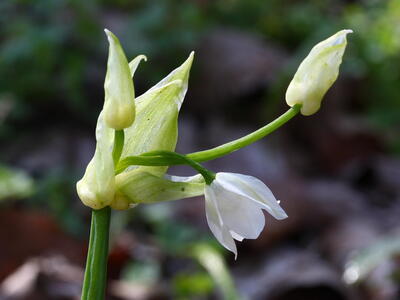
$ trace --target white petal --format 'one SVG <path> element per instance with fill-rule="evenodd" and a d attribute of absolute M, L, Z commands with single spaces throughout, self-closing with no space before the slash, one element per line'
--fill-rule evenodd
<path fill-rule="evenodd" d="M 237 237 L 239 240 L 244 238 L 253 239 L 257 238 L 265 225 L 265 218 L 260 206 L 255 202 L 246 197 L 232 192 L 225 189 L 220 185 L 218 179 L 211 184 L 216 198 L 216 206 L 223 224 L 235 233 L 232 237 Z"/>
<path fill-rule="evenodd" d="M 229 231 L 232 237 L 236 240 L 241 242 L 242 240 L 243 242 L 244 237 L 231 230 Z"/>
<path fill-rule="evenodd" d="M 192 176 L 188 177 L 184 176 L 180 176 L 165 174 L 164 177 L 166 179 L 175 182 L 183 182 L 200 183 L 204 183 L 204 178 L 199 174 Z"/>
<path fill-rule="evenodd" d="M 265 209 L 274 217 L 279 220 L 287 218 L 287 215 L 281 207 L 271 191 L 263 182 L 258 179 L 254 177 L 240 174 L 232 173 L 225 173 L 221 172 L 223 173 L 218 173 L 216 178 L 221 185 L 223 187 L 227 190 L 252 200 Z"/>
<path fill-rule="evenodd" d="M 212 186 L 207 185 L 205 189 L 205 203 L 206 215 L 207 221 L 211 231 L 219 242 L 227 249 L 231 251 L 235 254 L 235 259 L 237 255 L 237 251 L 235 243 L 227 228 L 224 225 L 218 211 L 216 204 L 216 200 L 214 192 Z"/>

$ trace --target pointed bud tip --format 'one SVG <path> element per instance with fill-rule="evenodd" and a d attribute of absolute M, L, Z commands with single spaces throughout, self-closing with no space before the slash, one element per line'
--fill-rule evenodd
<path fill-rule="evenodd" d="M 345 29 L 341 31 L 346 34 L 353 33 L 353 30 L 349 29 Z"/>
<path fill-rule="evenodd" d="M 111 31 L 106 28 L 104 28 L 104 31 L 107 36 L 107 37 L 111 37 L 112 33 Z"/>
<path fill-rule="evenodd" d="M 108 39 L 109 43 L 115 42 L 119 40 L 118 39 L 111 31 L 106 28 L 105 27 L 104 31 Z"/>
<path fill-rule="evenodd" d="M 335 34 L 344 38 L 342 39 L 346 39 L 347 34 L 353 33 L 353 30 L 349 29 L 346 29 L 342 30 L 336 33 L 338 34 Z"/>
<path fill-rule="evenodd" d="M 191 65 L 193 61 L 195 53 L 194 51 L 191 51 L 190 55 L 188 57 L 184 63 L 183 64 L 183 65 L 188 64 L 190 64 Z"/>

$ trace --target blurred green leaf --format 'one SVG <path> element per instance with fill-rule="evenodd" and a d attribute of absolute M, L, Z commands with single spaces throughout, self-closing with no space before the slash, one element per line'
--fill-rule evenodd
<path fill-rule="evenodd" d="M 4 166 L 0 166 L 0 200 L 15 198 L 24 198 L 30 196 L 33 192 L 34 187 L 33 185 L 33 181 L 24 171 L 18 170 L 10 169 Z"/>
<path fill-rule="evenodd" d="M 220 289 L 224 299 L 231 300 L 238 299 L 238 300 L 243 298 L 238 294 L 234 284 L 233 279 L 225 262 L 224 257 L 214 248 L 207 244 L 203 243 L 197 243 L 192 248 L 192 254 L 195 259 L 199 262 L 199 264 L 205 268 L 213 279 L 215 283 Z"/>
<path fill-rule="evenodd" d="M 198 272 L 196 273 L 178 273 L 173 279 L 173 287 L 175 296 L 174 298 L 179 300 L 188 299 L 193 299 L 197 297 L 206 296 L 210 294 L 213 291 L 214 285 L 213 281 L 209 274 L 204 272 Z"/>
<path fill-rule="evenodd" d="M 352 257 L 347 263 L 345 269 L 343 277 L 346 283 L 352 284 L 363 280 L 379 265 L 397 256 L 400 256 L 400 235 L 396 234 L 395 235 L 386 237 L 375 243 L 369 247 L 365 249 L 359 251 L 355 254 Z"/>
<path fill-rule="evenodd" d="M 156 284 L 160 277 L 160 267 L 158 263 L 153 261 L 143 261 L 139 262 L 132 262 L 127 264 L 124 268 L 121 275 L 122 279 L 129 282 L 133 282 L 149 286 Z"/>

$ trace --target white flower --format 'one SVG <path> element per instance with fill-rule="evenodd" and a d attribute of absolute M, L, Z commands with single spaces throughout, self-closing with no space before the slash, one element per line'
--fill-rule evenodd
<path fill-rule="evenodd" d="M 244 238 L 253 239 L 257 238 L 265 226 L 265 218 L 262 209 L 266 210 L 274 217 L 279 220 L 286 218 L 287 216 L 270 190 L 265 184 L 256 178 L 244 175 L 232 173 L 217 173 L 214 181 L 205 187 L 205 202 L 207 222 L 212 232 L 219 242 L 226 248 L 234 253 L 237 258 L 237 250 L 234 240 L 242 241 Z"/>

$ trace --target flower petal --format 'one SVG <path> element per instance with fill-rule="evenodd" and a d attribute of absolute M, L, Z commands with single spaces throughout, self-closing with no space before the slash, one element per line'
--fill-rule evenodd
<path fill-rule="evenodd" d="M 219 184 L 220 182 L 217 178 L 211 185 L 216 201 L 216 207 L 223 224 L 230 230 L 234 232 L 233 236 L 238 238 L 238 240 L 245 238 L 254 239 L 258 237 L 265 225 L 265 217 L 259 204 L 246 197 L 228 190 L 223 186 Z"/>
<path fill-rule="evenodd" d="M 234 253 L 236 259 L 237 255 L 237 249 L 234 241 L 227 227 L 225 227 L 219 214 L 216 204 L 217 199 L 212 186 L 212 182 L 211 186 L 206 185 L 205 190 L 205 204 L 206 216 L 207 222 L 211 231 L 219 242 L 227 249 Z"/>
<path fill-rule="evenodd" d="M 217 174 L 217 180 L 225 189 L 242 196 L 250 199 L 255 202 L 261 207 L 266 210 L 274 217 L 279 220 L 287 218 L 287 215 L 284 210 L 280 207 L 279 203 L 271 191 L 263 182 L 258 179 L 254 177 L 235 173 L 226 173 L 222 172 Z"/>

